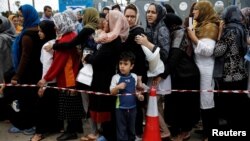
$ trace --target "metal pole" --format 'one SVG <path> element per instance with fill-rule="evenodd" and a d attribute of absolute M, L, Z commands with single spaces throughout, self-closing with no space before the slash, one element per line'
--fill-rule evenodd
<path fill-rule="evenodd" d="M 8 7 L 9 13 L 11 11 L 10 8 L 10 1 L 8 0 Z"/>
<path fill-rule="evenodd" d="M 35 2 L 36 1 L 32 0 L 32 4 L 35 9 Z"/>

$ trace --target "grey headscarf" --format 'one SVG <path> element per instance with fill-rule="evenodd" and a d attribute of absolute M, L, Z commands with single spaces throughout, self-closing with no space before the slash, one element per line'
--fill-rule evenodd
<path fill-rule="evenodd" d="M 226 30 L 222 33 L 228 33 L 227 32 L 227 30 L 232 30 L 230 29 L 236 28 L 240 34 L 241 36 L 241 38 L 236 40 L 238 41 L 237 42 L 241 43 L 244 50 L 244 52 L 246 52 L 247 46 L 247 35 L 246 28 L 243 24 L 243 21 L 244 17 L 240 10 L 237 6 L 233 5 L 232 5 L 230 6 L 229 6 L 223 11 L 222 16 L 223 21 L 224 19 L 225 26 L 224 30 Z M 221 36 L 223 39 L 224 35 L 222 34 Z"/>
<path fill-rule="evenodd" d="M 166 26 L 163 20 L 164 20 L 164 19 L 166 15 L 166 9 L 162 6 L 158 4 L 154 3 L 152 3 L 148 6 L 153 5 L 154 5 L 156 9 L 157 17 L 156 21 L 151 25 L 150 26 L 147 20 L 147 24 L 145 32 L 147 35 L 150 41 L 160 46 L 161 43 L 158 43 L 158 39 L 157 38 L 159 33 L 158 32 L 160 31 L 158 31 L 161 27 Z"/>
<path fill-rule="evenodd" d="M 1 34 L 5 34 L 11 37 L 14 37 L 15 35 L 15 30 L 14 26 L 6 17 L 2 16 L 0 16 L 1 23 L 0 21 L 1 25 L 0 23 L 0 32 Z"/>

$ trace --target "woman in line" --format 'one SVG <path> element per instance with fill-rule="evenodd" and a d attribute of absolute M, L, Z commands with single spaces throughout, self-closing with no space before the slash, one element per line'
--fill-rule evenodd
<path fill-rule="evenodd" d="M 168 71 L 171 76 L 171 81 L 172 89 L 183 90 L 198 90 L 200 87 L 200 73 L 198 68 L 194 60 L 194 53 L 193 46 L 187 34 L 187 30 L 181 26 L 182 22 L 181 18 L 174 14 L 171 13 L 166 15 L 166 26 L 170 29 L 171 37 L 171 48 L 169 53 L 168 64 Z M 184 93 L 176 92 L 172 92 L 171 94 L 166 96 L 165 109 L 166 119 L 167 123 L 171 126 L 171 132 L 174 140 L 176 141 L 181 140 L 185 140 L 190 138 L 190 133 L 195 124 L 198 122 L 200 114 L 200 110 L 199 106 L 200 102 L 200 95 L 195 92 L 188 92 Z"/>
<path fill-rule="evenodd" d="M 147 69 L 148 71 L 146 57 L 141 47 L 141 45 L 136 43 L 134 38 L 138 35 L 145 34 L 144 29 L 138 24 L 140 24 L 139 17 L 139 9 L 133 4 L 129 4 L 131 5 L 127 5 L 124 11 L 124 15 L 129 23 L 130 29 L 128 37 L 123 46 L 123 50 L 121 51 L 130 51 L 134 53 L 136 57 L 135 60 L 134 68 L 132 70 L 136 75 L 137 73 L 137 88 L 141 90 L 143 89 L 143 83 L 147 85 Z M 145 109 L 146 102 L 141 101 L 137 100 L 137 108 L 136 125 L 135 129 L 137 137 L 141 138 L 143 133 L 143 109 Z"/>
<path fill-rule="evenodd" d="M 213 6 L 210 2 L 206 1 L 200 1 L 195 4 L 193 11 L 194 21 L 195 19 L 197 23 L 194 29 L 188 28 L 188 34 L 190 39 L 191 39 L 194 46 L 195 57 L 195 61 L 200 71 L 200 77 L 201 75 L 200 84 L 200 90 L 213 90 L 215 85 L 213 78 L 214 59 L 213 54 L 216 42 L 218 38 L 220 20 L 213 8 Z M 204 135 L 204 139 L 207 140 L 208 136 L 212 135 L 211 133 L 212 129 L 217 127 L 217 118 L 215 110 L 214 96 L 214 92 L 200 92 L 200 100 L 201 116 L 203 125 Z"/>
<path fill-rule="evenodd" d="M 13 66 L 12 59 L 11 51 L 11 47 L 15 38 L 15 31 L 14 27 L 11 23 L 6 17 L 2 16 L 0 16 L 0 84 L 5 83 L 9 83 L 10 80 L 6 80 L 6 74 L 8 74 L 8 72 L 11 72 Z M 3 89 L 4 91 L 4 86 L 0 86 L 0 110 L 0 120 L 7 120 L 8 118 L 8 106 L 6 98 L 1 98 L 4 96 Z"/>
<path fill-rule="evenodd" d="M 47 46 L 46 48 L 50 48 L 51 50 L 52 46 L 54 50 L 62 51 L 66 51 L 76 47 L 76 46 L 81 45 L 81 49 L 80 47 L 81 53 L 79 54 L 82 54 L 85 48 L 87 48 L 91 47 L 95 53 L 96 49 L 96 45 L 94 39 L 95 30 L 97 30 L 99 22 L 99 15 L 98 11 L 94 8 L 86 8 L 84 11 L 84 17 L 83 21 L 84 27 L 80 32 L 72 41 L 61 43 L 56 43 L 52 45 L 52 44 Z M 96 134 L 97 133 L 97 129 L 96 126 L 90 118 L 91 128 L 91 132 L 88 136 L 88 138 L 92 139 L 96 139 L 95 133 Z M 82 96 L 83 100 L 84 109 L 86 109 L 85 112 L 87 115 L 88 117 L 89 102 L 87 94 L 83 94 Z M 90 88 L 90 86 L 78 83 L 77 86 L 78 89 L 89 90 Z M 87 140 L 87 138 L 85 137 L 80 138 L 83 140 Z M 84 61 L 84 56 L 82 59 L 83 63 Z M 82 64 L 82 62 L 78 62 L 81 64 Z"/>
<path fill-rule="evenodd" d="M 247 88 L 248 73 L 245 65 L 245 61 L 244 56 L 247 50 L 247 33 L 245 29 L 245 25 L 243 23 L 244 19 L 242 14 L 240 10 L 237 6 L 230 6 L 224 9 L 222 14 L 222 18 L 225 23 L 221 38 L 220 39 L 215 46 L 214 55 L 216 58 L 216 65 L 214 69 L 214 75 L 218 84 L 218 90 L 246 90 Z M 249 118 L 246 114 L 249 110 L 249 100 L 247 94 L 225 93 L 220 93 L 217 98 L 216 103 L 218 106 L 218 114 L 219 112 L 221 117 L 227 121 L 226 129 L 231 129 L 234 131 L 249 131 Z"/>
<path fill-rule="evenodd" d="M 42 140 L 45 136 L 45 134 L 51 133 L 60 131 L 59 130 L 59 122 L 57 119 L 57 112 L 58 94 L 58 90 L 51 88 L 40 88 L 38 92 L 39 98 L 37 102 L 36 120 L 35 123 L 36 131 L 35 136 L 31 137 L 31 141 L 37 141 Z M 40 59 L 42 64 L 43 64 L 43 72 L 42 79 L 47 72 L 52 63 L 53 59 L 53 55 L 54 51 L 52 50 L 49 52 L 45 51 L 44 47 L 49 43 L 54 43 L 55 41 L 56 35 L 55 26 L 53 22 L 54 21 L 44 20 L 39 23 L 39 32 L 38 32 L 40 39 L 46 41 L 41 51 L 41 55 Z M 56 86 L 56 81 L 55 79 L 49 82 L 48 81 L 48 86 Z"/>
<path fill-rule="evenodd" d="M 12 49 L 13 64 L 15 72 L 14 76 L 11 78 L 11 82 L 13 85 L 20 84 L 35 84 L 41 78 L 42 74 L 42 65 L 40 61 L 41 48 L 45 41 L 41 41 L 38 35 L 38 25 L 40 21 L 38 13 L 33 6 L 29 5 L 23 5 L 18 9 L 19 16 L 23 18 L 23 29 L 21 33 L 17 36 L 13 44 Z M 36 111 L 35 107 L 38 96 L 37 93 L 38 89 L 34 87 L 33 88 L 27 87 L 14 87 L 15 91 L 15 97 L 13 100 L 15 104 L 19 105 L 20 109 L 14 108 L 15 112 L 13 112 L 13 116 L 11 116 L 11 122 L 15 127 L 10 128 L 9 132 L 14 133 L 23 131 L 24 134 L 34 134 L 34 126 L 35 120 L 34 116 Z"/>
<path fill-rule="evenodd" d="M 80 57 L 77 51 L 77 47 L 70 49 L 66 51 L 60 50 L 55 51 L 53 57 L 53 61 L 51 65 L 46 74 L 38 83 L 38 87 L 44 87 L 47 83 L 47 82 L 51 81 L 56 78 L 58 87 L 62 87 L 70 89 L 74 89 L 76 86 L 76 78 L 79 68 L 80 61 Z M 70 91 L 63 91 L 59 93 L 58 102 L 58 109 L 59 111 L 58 116 L 59 120 L 67 120 L 67 126 L 66 131 L 57 138 L 58 141 L 61 141 L 73 139 L 77 139 L 77 126 L 83 124 L 81 120 L 83 116 L 83 107 L 81 97 L 81 95 L 74 93 Z M 53 16 L 53 20 L 56 28 L 57 38 L 56 42 L 60 43 L 72 41 L 76 36 L 74 23 L 68 15 L 64 13 L 58 13 Z"/>
<path fill-rule="evenodd" d="M 158 61 L 154 61 L 154 59 L 148 59 L 148 61 L 150 60 L 149 64 L 148 79 L 149 77 L 148 85 L 151 86 L 155 86 L 157 89 L 157 98 L 159 114 L 160 125 L 161 135 L 162 138 L 168 137 L 170 136 L 170 132 L 166 123 L 165 123 L 163 110 L 165 109 L 163 107 L 164 103 L 165 95 L 171 93 L 171 81 L 170 77 L 166 72 L 168 54 L 170 49 L 170 35 L 169 30 L 166 26 L 164 22 L 164 19 L 166 15 L 166 9 L 162 6 L 158 4 L 154 3 L 151 3 L 148 8 L 146 13 L 147 24 L 146 29 L 145 31 L 146 35 L 143 34 L 135 38 L 136 42 L 146 47 L 143 50 L 147 49 L 149 51 L 148 54 L 157 53 L 158 51 Z M 154 65 L 160 68 L 153 67 L 155 66 L 150 64 L 157 64 L 161 62 L 162 64 L 158 65 Z"/>
<path fill-rule="evenodd" d="M 20 25 L 20 20 L 18 16 L 19 15 L 9 15 L 8 19 L 12 22 L 15 28 L 16 32 L 16 34 L 22 33 L 21 32 L 23 27 Z"/>
<path fill-rule="evenodd" d="M 101 43 L 102 45 L 96 54 L 90 54 L 85 57 L 85 61 L 91 63 L 93 67 L 93 78 L 91 86 L 91 90 L 98 92 L 110 93 L 109 87 L 111 82 L 112 77 L 116 72 L 116 65 L 118 61 L 122 46 L 122 43 L 126 41 L 129 31 L 129 25 L 126 18 L 120 11 L 114 10 L 110 10 L 106 17 L 105 26 L 106 31 L 101 33 L 95 40 L 97 43 Z M 90 100 L 90 110 L 91 118 L 97 123 L 102 124 L 102 133 L 107 140 L 116 140 L 115 107 L 115 103 L 116 97 L 97 95 L 91 95 Z"/>

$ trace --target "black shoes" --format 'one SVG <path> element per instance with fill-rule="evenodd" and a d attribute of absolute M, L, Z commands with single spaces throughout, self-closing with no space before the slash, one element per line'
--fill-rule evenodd
<path fill-rule="evenodd" d="M 77 139 L 78 138 L 76 133 L 63 133 L 61 136 L 57 137 L 57 141 L 63 141 Z"/>

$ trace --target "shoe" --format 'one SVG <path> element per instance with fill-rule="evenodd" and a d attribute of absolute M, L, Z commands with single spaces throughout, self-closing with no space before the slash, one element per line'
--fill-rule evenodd
<path fill-rule="evenodd" d="M 95 141 L 107 141 L 105 137 L 103 136 L 99 136 L 97 140 Z"/>
<path fill-rule="evenodd" d="M 23 130 L 23 134 L 26 135 L 34 135 L 36 130 L 35 127 L 31 127 L 33 128 Z"/>
<path fill-rule="evenodd" d="M 63 133 L 61 136 L 57 137 L 57 141 L 64 141 L 68 140 L 77 139 L 77 134 L 75 133 Z"/>
<path fill-rule="evenodd" d="M 136 137 L 135 141 L 142 141 L 142 136 L 136 136 Z"/>
<path fill-rule="evenodd" d="M 19 133 L 23 132 L 23 131 L 13 126 L 14 127 L 9 128 L 8 132 L 11 133 Z"/>

